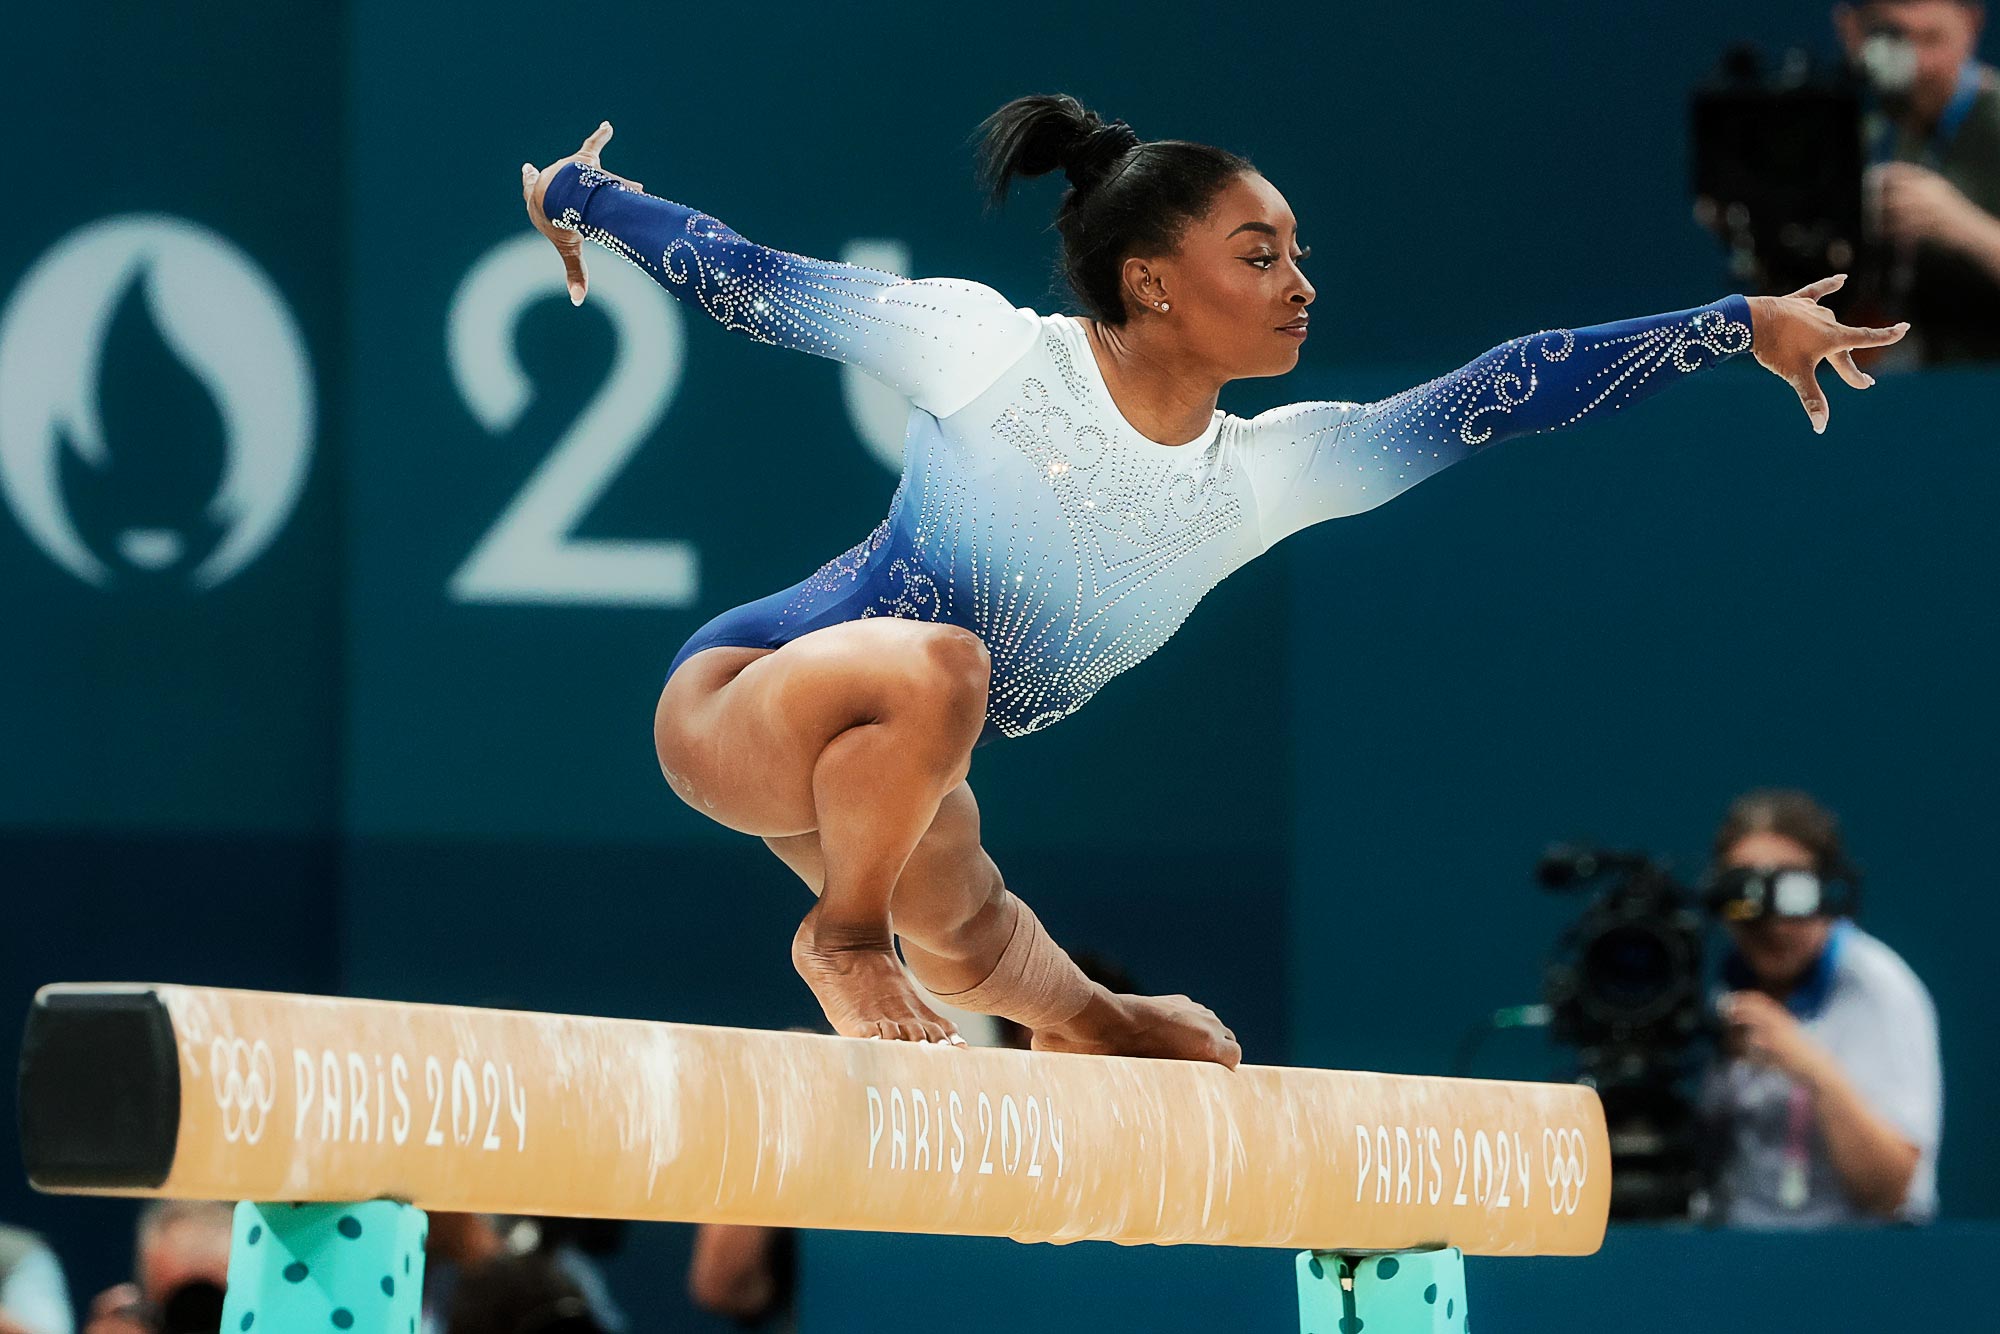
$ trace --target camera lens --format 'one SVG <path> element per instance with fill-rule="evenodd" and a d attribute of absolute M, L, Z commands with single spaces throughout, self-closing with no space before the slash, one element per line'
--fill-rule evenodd
<path fill-rule="evenodd" d="M 220 1327 L 225 1294 L 222 1287 L 210 1281 L 197 1279 L 188 1282 L 173 1290 L 161 1304 L 161 1334 L 216 1334 Z"/>
<path fill-rule="evenodd" d="M 1668 1002 L 1680 976 L 1676 953 L 1657 931 L 1642 923 L 1627 923 L 1607 929 L 1587 946 L 1582 959 L 1584 994 L 1601 1017 L 1609 1021 L 1638 1022 L 1654 1017 L 1664 1002 Z"/>

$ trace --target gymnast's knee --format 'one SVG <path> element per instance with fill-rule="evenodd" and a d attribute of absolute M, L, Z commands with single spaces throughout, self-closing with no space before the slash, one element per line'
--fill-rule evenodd
<path fill-rule="evenodd" d="M 901 702 L 907 709 L 936 715 L 935 720 L 975 736 L 984 723 L 991 672 L 991 658 L 983 641 L 972 632 L 950 625 L 927 626 L 919 638 L 911 663 L 915 689 Z"/>

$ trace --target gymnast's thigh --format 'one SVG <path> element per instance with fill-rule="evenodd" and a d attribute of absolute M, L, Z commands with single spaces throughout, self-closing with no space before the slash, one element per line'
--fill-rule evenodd
<path fill-rule="evenodd" d="M 675 670 L 660 695 L 654 718 L 656 753 L 667 782 L 689 805 L 732 829 L 765 837 L 795 836 L 817 828 L 812 771 L 828 743 L 843 731 L 942 694 L 956 660 L 984 659 L 984 649 L 970 633 L 950 625 L 883 617 L 860 619 L 822 627 L 774 649 L 717 645 L 689 655 Z"/>

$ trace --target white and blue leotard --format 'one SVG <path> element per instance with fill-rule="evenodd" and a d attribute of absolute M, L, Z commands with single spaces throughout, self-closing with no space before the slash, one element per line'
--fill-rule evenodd
<path fill-rule="evenodd" d="M 732 331 L 861 367 L 911 400 L 902 476 L 886 517 L 865 539 L 793 587 L 723 613 L 695 632 L 668 672 L 699 650 L 720 645 L 774 648 L 829 624 L 880 615 L 948 622 L 980 635 L 993 658 L 985 740 L 1034 732 L 1076 711 L 1110 680 L 1163 646 L 1210 588 L 1300 527 L 1375 507 L 1484 445 L 1609 413 L 1751 346 L 1750 308 L 1742 296 L 1671 314 L 1515 338 L 1445 376 L 1375 403 L 1301 402 L 1243 419 L 1218 410 L 1199 439 L 1168 447 L 1142 436 L 1116 409 L 1077 319 L 1015 307 L 991 287 L 953 278 L 914 279 L 757 246 L 708 215 L 623 187 L 600 171 L 570 163 L 555 173 L 544 198 L 548 219 L 610 248 Z"/>

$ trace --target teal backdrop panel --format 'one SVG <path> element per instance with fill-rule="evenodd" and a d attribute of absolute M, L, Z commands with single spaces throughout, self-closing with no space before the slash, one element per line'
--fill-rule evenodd
<path fill-rule="evenodd" d="M 1295 540 L 1293 992 L 1295 1052 L 1306 1063 L 1418 1072 L 1446 1069 L 1460 1034 L 1496 1007 L 1538 1000 L 1545 951 L 1582 901 L 1545 895 L 1530 880 L 1540 850 L 1554 840 L 1651 849 L 1697 877 L 1728 801 L 1755 785 L 1802 786 L 1841 817 L 1851 854 L 1869 876 L 1861 922 L 1904 956 L 1932 991 L 1941 1019 L 1947 1104 L 1939 1178 L 1942 1209 L 1955 1216 L 1990 1216 L 2000 1204 L 2000 1171 L 1979 1130 L 2000 1106 L 1983 946 L 2000 928 L 1980 849 L 1997 798 L 1992 759 L 2000 744 L 1991 684 L 2000 669 L 2000 631 L 1988 611 L 2000 594 L 1992 521 L 2000 496 L 1991 425 L 2000 375 L 1965 373 L 1886 379 L 1864 395 L 1833 388 L 1829 432 L 1812 435 L 1789 388 L 1745 364 L 1677 388 L 1614 423 L 1507 443 L 1451 469 L 1371 514 L 1310 530 Z M 1479 1073 L 1539 1077 L 1559 1067 L 1533 1037 L 1496 1037 Z"/>
<path fill-rule="evenodd" d="M 110 7 L 82 5 L 11 15 L 7 74 L 0 82 L 0 115 L 26 198 L 0 242 L 0 629 L 0 826 L 306 833 L 332 830 L 341 663 L 334 460 L 340 426 L 342 189 L 340 70 L 326 59 L 343 27 L 337 9 L 117 6 L 117 42 L 105 42 Z"/>

